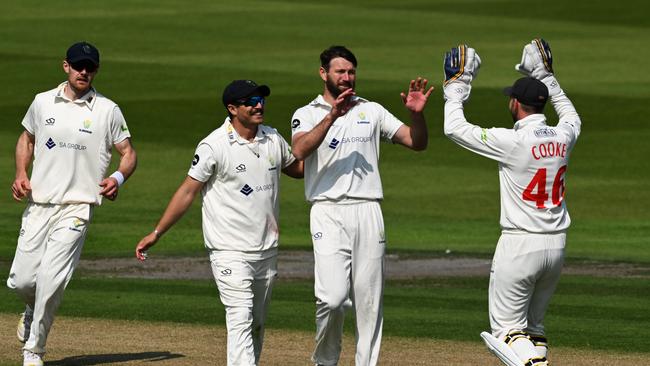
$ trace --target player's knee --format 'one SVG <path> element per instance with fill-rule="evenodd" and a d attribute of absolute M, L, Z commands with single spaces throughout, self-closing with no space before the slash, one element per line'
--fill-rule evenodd
<path fill-rule="evenodd" d="M 35 291 L 36 287 L 36 282 L 34 276 L 29 276 L 12 273 L 7 281 L 7 286 L 12 289 L 13 289 L 20 294 L 31 294 Z"/>
<path fill-rule="evenodd" d="M 350 303 L 349 299 L 348 294 L 344 293 L 340 293 L 336 294 L 331 294 L 327 296 L 322 296 L 318 298 L 318 302 L 320 306 L 325 307 L 331 311 L 342 311 Z"/>
<path fill-rule="evenodd" d="M 251 328 L 253 320 L 252 309 L 248 307 L 230 307 L 226 309 L 226 317 L 228 329 L 244 329 Z"/>

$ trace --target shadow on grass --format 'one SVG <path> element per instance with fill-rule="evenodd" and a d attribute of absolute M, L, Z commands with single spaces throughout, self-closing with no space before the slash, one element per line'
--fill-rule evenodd
<path fill-rule="evenodd" d="M 45 365 L 50 366 L 64 365 L 67 366 L 76 366 L 97 365 L 138 360 L 144 360 L 151 362 L 166 360 L 185 357 L 185 355 L 166 352 L 143 352 L 139 353 L 125 353 L 105 354 L 87 355 L 67 357 L 60 360 L 45 362 Z"/>

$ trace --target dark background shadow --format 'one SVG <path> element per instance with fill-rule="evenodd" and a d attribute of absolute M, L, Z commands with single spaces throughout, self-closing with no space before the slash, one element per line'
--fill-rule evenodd
<path fill-rule="evenodd" d="M 94 365 L 141 360 L 145 360 L 151 362 L 180 358 L 185 356 L 181 354 L 176 354 L 168 352 L 143 352 L 139 353 L 125 353 L 105 354 L 87 355 L 67 357 L 63 359 L 59 360 L 45 362 L 45 365 L 50 366 L 73 366 Z"/>

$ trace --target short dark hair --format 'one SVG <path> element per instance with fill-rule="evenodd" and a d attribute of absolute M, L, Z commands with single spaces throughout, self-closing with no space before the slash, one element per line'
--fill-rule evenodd
<path fill-rule="evenodd" d="M 539 113 L 543 113 L 544 107 L 544 105 L 540 106 L 534 106 L 526 104 L 520 102 L 520 107 L 521 105 L 522 110 L 528 113 L 535 114 Z"/>
<path fill-rule="evenodd" d="M 356 69 L 357 65 L 357 60 L 353 53 L 344 46 L 337 45 L 329 47 L 320 54 L 321 65 L 327 72 L 330 66 L 330 62 L 332 59 L 340 57 L 345 59 L 353 64 Z"/>

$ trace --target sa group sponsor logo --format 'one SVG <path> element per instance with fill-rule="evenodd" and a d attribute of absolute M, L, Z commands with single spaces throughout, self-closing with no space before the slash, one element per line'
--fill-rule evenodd
<path fill-rule="evenodd" d="M 73 143 L 66 142 L 60 141 L 58 144 L 59 147 L 62 148 L 75 150 L 82 151 L 87 149 L 88 148 L 84 145 Z"/>
<path fill-rule="evenodd" d="M 299 119 L 294 119 L 291 124 L 292 129 L 295 129 L 299 127 L 301 123 Z"/>
<path fill-rule="evenodd" d="M 53 148 L 57 145 L 56 144 L 52 139 L 53 138 L 49 138 L 46 143 L 47 144 L 45 144 L 48 149 L 52 149 Z"/>
<path fill-rule="evenodd" d="M 246 196 L 250 195 L 254 190 L 247 184 L 246 184 L 241 188 L 240 192 Z"/>
<path fill-rule="evenodd" d="M 371 137 L 367 136 L 355 136 L 353 137 L 345 137 L 341 139 L 341 142 L 344 143 L 366 143 L 371 141 Z"/>
<path fill-rule="evenodd" d="M 337 149 L 335 148 L 339 145 L 340 141 L 335 138 L 334 137 L 328 146 L 332 149 Z"/>

